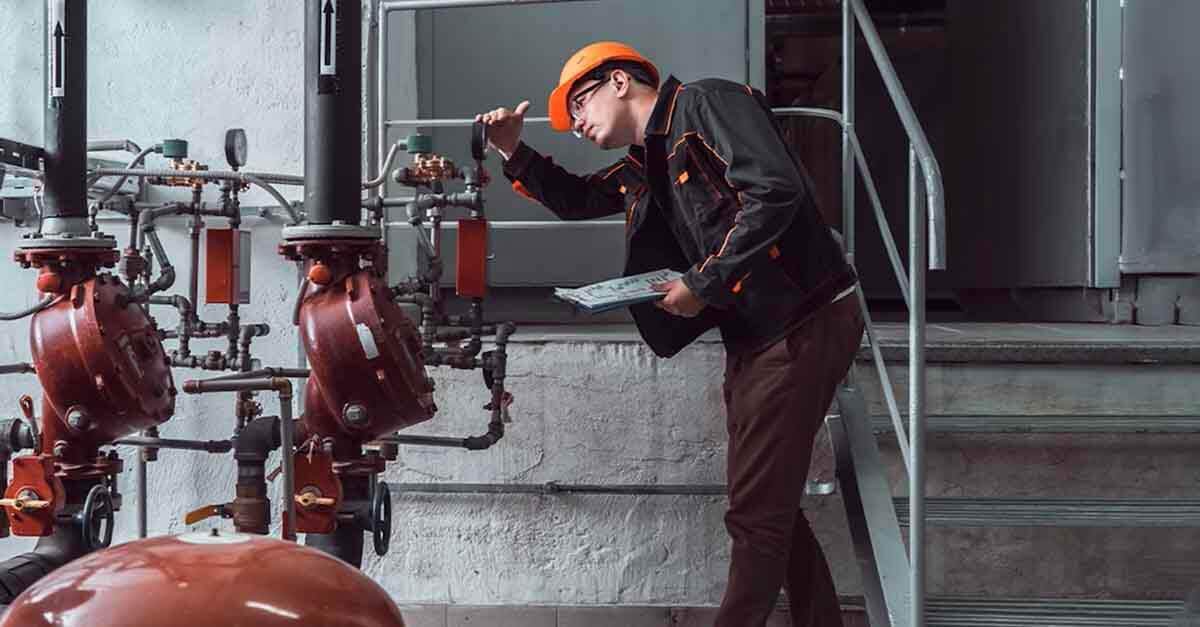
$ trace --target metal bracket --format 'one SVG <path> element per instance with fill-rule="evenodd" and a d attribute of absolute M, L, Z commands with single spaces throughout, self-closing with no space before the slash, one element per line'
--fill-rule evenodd
<path fill-rule="evenodd" d="M 31 170 L 37 170 L 41 168 L 41 163 L 46 157 L 46 151 L 42 148 L 7 139 L 0 138 L 0 163 L 19 167 Z"/>

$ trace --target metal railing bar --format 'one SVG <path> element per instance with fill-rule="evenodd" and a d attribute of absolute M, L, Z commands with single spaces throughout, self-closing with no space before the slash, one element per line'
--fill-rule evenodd
<path fill-rule="evenodd" d="M 856 290 L 856 294 L 865 323 L 864 328 L 873 356 L 890 417 L 895 431 L 902 458 L 907 472 L 911 472 L 911 454 L 902 415 L 899 409 L 886 364 L 882 361 L 882 353 L 879 347 L 863 290 L 860 284 Z"/>
<path fill-rule="evenodd" d="M 911 627 L 924 627 L 925 621 L 926 579 L 925 573 L 926 551 L 925 463 L 925 384 L 926 380 L 925 361 L 926 330 L 925 285 L 926 274 L 924 264 L 926 257 L 925 208 L 918 200 L 918 156 L 914 144 L 909 144 L 909 167 L 910 293 L 912 300 L 909 329 L 909 439 L 912 462 L 909 471 L 910 532 L 909 537 L 911 576 Z"/>

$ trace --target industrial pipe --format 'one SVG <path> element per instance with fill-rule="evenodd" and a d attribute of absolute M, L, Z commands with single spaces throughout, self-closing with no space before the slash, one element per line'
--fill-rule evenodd
<path fill-rule="evenodd" d="M 46 0 L 47 51 L 45 67 L 45 184 L 41 201 L 42 229 L 47 235 L 70 234 L 88 236 L 86 191 L 87 111 L 87 0 Z"/>
<path fill-rule="evenodd" d="M 9 374 L 36 374 L 36 368 L 31 364 L 22 362 L 20 363 L 0 365 L 0 375 Z"/>
<path fill-rule="evenodd" d="M 361 222 L 362 158 L 361 133 L 362 98 L 361 73 L 362 6 L 360 0 L 305 0 L 305 177 L 304 200 L 309 224 L 333 224 L 357 225 Z"/>
<path fill-rule="evenodd" d="M 32 315 L 49 308 L 58 303 L 65 296 L 61 295 L 54 295 L 46 297 L 38 303 L 24 310 L 12 313 L 0 312 L 0 321 L 15 321 Z"/>
<path fill-rule="evenodd" d="M 12 603 L 14 599 L 40 579 L 65 564 L 90 552 L 84 545 L 78 526 L 72 521 L 56 522 L 52 535 L 40 538 L 32 551 L 14 557 L 0 563 L 0 608 L 5 608 Z"/>
<path fill-rule="evenodd" d="M 405 10 L 460 8 L 495 6 L 508 6 L 565 3 L 593 0 L 387 0 L 380 3 L 385 14 L 390 11 Z"/>
<path fill-rule="evenodd" d="M 241 379 L 282 377 L 287 378 L 307 378 L 311 372 L 307 369 L 288 368 L 272 367 L 267 367 L 248 371 L 237 372 L 230 374 L 204 379 L 208 382 L 221 381 L 232 381 Z"/>
<path fill-rule="evenodd" d="M 148 155 L 152 153 L 162 153 L 162 144 L 158 143 L 143 150 L 139 150 L 133 159 L 127 164 L 126 168 L 137 168 Z M 98 204 L 103 204 L 113 197 L 129 177 L 127 175 L 119 178 L 115 184 L 98 200 Z"/>
<path fill-rule="evenodd" d="M 87 143 L 87 152 L 123 151 L 128 152 L 132 154 L 136 154 L 142 151 L 138 144 L 129 139 L 124 139 L 120 140 L 92 140 Z"/>
<path fill-rule="evenodd" d="M 112 444 L 148 448 L 157 448 L 198 451 L 219 454 L 229 452 L 233 447 L 231 440 L 212 440 L 206 441 L 135 436 L 116 440 Z"/>
<path fill-rule="evenodd" d="M 235 499 L 231 505 L 232 515 L 236 530 L 240 532 L 264 535 L 269 532 L 270 518 L 270 503 L 267 491 L 265 465 L 269 454 L 281 446 L 281 429 L 277 417 L 261 417 L 252 421 L 239 431 L 234 442 L 234 457 L 238 467 Z M 281 497 L 286 501 L 292 498 L 285 490 Z"/>
<path fill-rule="evenodd" d="M 180 171 L 168 169 L 97 168 L 93 173 L 98 176 L 128 176 L 142 178 L 156 177 L 161 178 L 184 178 L 206 180 L 229 180 L 256 185 L 269 193 L 288 214 L 294 224 L 298 224 L 301 220 L 294 207 L 271 185 L 257 176 L 249 173 L 229 171 Z"/>
<path fill-rule="evenodd" d="M 293 386 L 287 378 L 278 377 L 263 379 L 235 380 L 189 380 L 184 383 L 183 388 L 186 393 L 194 394 L 217 392 L 264 391 L 274 391 L 278 393 L 280 402 L 280 413 L 279 422 L 280 442 L 285 444 L 281 453 L 282 461 L 283 480 L 282 493 L 287 496 L 284 500 L 285 519 L 288 523 L 285 528 L 286 539 L 294 539 L 294 532 L 287 531 L 295 526 L 294 509 L 294 472 L 293 465 L 294 427 L 292 413 Z"/>
<path fill-rule="evenodd" d="M 694 496 L 725 496 L 727 492 L 726 486 L 719 484 L 661 484 L 657 485 L 631 484 L 614 484 L 610 485 L 590 484 L 562 484 L 552 481 L 539 484 L 502 484 L 464 483 L 389 483 L 390 488 L 399 492 L 416 493 L 461 494 L 538 494 L 542 495 L 561 494 L 655 495 Z"/>

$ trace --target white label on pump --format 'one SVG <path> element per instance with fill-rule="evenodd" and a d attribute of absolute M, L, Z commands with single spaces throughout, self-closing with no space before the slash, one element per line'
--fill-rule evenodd
<path fill-rule="evenodd" d="M 64 25 L 65 15 L 65 0 L 53 0 L 49 5 L 48 24 L 48 52 L 50 56 L 49 89 L 51 98 L 60 98 L 65 96 L 65 51 L 68 40 Z"/>
<path fill-rule="evenodd" d="M 359 322 L 355 327 L 360 343 L 368 360 L 377 358 L 380 354 L 372 333 L 369 327 L 365 324 Z"/>
<path fill-rule="evenodd" d="M 337 4 L 332 0 L 325 0 L 321 12 L 321 29 L 320 56 L 319 62 L 320 66 L 320 75 L 336 75 L 336 47 Z"/>

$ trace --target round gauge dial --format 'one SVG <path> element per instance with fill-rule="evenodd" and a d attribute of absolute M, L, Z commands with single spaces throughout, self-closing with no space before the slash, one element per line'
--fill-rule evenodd
<path fill-rule="evenodd" d="M 236 169 L 244 166 L 247 162 L 248 150 L 247 138 L 244 129 L 227 129 L 225 140 L 225 153 L 227 161 L 231 167 Z"/>

